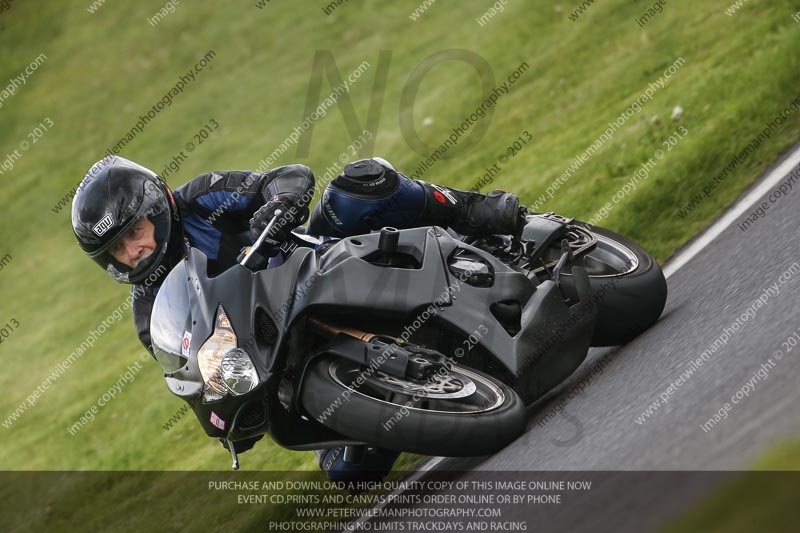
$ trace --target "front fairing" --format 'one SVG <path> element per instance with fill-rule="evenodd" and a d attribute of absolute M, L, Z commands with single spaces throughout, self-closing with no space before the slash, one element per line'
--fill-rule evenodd
<path fill-rule="evenodd" d="M 267 428 L 266 403 L 266 384 L 273 375 L 272 366 L 285 329 L 275 323 L 286 314 L 282 304 L 291 298 L 298 264 L 286 265 L 256 274 L 238 264 L 212 279 L 207 276 L 207 257 L 197 249 L 190 249 L 186 259 L 173 269 L 158 292 L 151 316 L 151 334 L 157 358 L 162 366 L 168 390 L 189 403 L 207 434 L 212 437 L 223 437 L 236 440 L 264 433 Z M 237 339 L 237 346 L 247 352 L 257 371 L 260 384 L 253 390 L 241 396 L 228 395 L 217 401 L 207 402 L 202 400 L 204 383 L 197 360 L 198 351 L 213 333 L 218 310 L 221 305 L 225 309 Z M 302 256 L 314 253 L 308 248 L 290 256 L 288 263 L 302 263 Z M 268 273 L 273 282 L 264 283 L 259 277 Z"/>

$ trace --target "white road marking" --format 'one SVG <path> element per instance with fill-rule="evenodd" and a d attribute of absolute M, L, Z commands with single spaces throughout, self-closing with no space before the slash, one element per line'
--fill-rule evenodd
<path fill-rule="evenodd" d="M 742 198 L 728 209 L 724 215 L 702 233 L 687 247 L 665 264 L 663 271 L 667 279 L 676 272 L 714 240 L 729 226 L 788 175 L 800 162 L 800 147 L 798 147 L 778 166 L 771 171 L 761 182 Z"/>
<path fill-rule="evenodd" d="M 432 470 L 443 461 L 446 457 L 433 457 L 421 464 L 414 473 L 403 480 L 405 482 L 412 482 L 419 481 L 428 471 Z M 395 496 L 402 494 L 405 490 L 397 489 L 390 493 L 391 497 L 385 499 L 377 504 L 370 508 L 378 512 L 387 506 L 387 502 L 393 500 Z M 363 516 L 352 522 L 353 526 L 351 530 L 356 531 L 362 530 L 360 526 L 368 521 L 373 517 Z"/>

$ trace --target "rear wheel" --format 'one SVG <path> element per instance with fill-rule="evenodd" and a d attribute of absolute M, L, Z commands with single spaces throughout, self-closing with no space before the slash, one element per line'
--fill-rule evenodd
<path fill-rule="evenodd" d="M 524 433 L 526 422 L 524 404 L 512 389 L 487 375 L 469 368 L 453 366 L 447 372 L 441 371 L 425 381 L 399 378 L 366 368 L 350 361 L 323 355 L 313 361 L 306 373 L 301 394 L 302 403 L 307 412 L 322 424 L 348 437 L 388 449 L 430 455 L 453 456 L 477 456 L 495 453 Z"/>
<path fill-rule="evenodd" d="M 594 234 L 598 240 L 596 248 L 566 267 L 559 278 L 566 296 L 577 299 L 577 292 L 569 266 L 580 266 L 587 271 L 593 293 L 597 299 L 598 314 L 591 346 L 609 346 L 625 344 L 654 324 L 664 310 L 667 294 L 666 280 L 660 267 L 653 257 L 636 243 L 612 231 L 580 222 L 575 223 Z"/>

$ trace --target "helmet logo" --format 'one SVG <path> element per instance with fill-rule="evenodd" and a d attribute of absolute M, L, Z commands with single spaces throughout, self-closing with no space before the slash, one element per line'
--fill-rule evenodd
<path fill-rule="evenodd" d="M 114 221 L 111 213 L 107 213 L 91 230 L 99 237 L 101 237 L 114 225 Z"/>

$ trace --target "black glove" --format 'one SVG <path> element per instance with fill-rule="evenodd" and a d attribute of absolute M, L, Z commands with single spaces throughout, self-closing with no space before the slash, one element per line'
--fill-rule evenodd
<path fill-rule="evenodd" d="M 285 193 L 275 197 L 256 211 L 250 221 L 251 234 L 254 240 L 258 238 L 265 228 L 275 216 L 277 210 L 282 211 L 264 242 L 268 247 L 277 248 L 288 238 L 292 230 L 307 220 L 309 215 L 309 210 L 307 206 L 301 204 L 299 194 Z"/>

